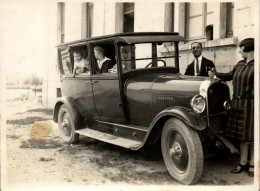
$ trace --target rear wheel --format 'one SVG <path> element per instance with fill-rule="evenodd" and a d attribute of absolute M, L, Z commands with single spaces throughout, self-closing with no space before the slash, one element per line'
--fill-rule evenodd
<path fill-rule="evenodd" d="M 203 171 L 203 166 L 204 160 L 202 147 L 200 139 L 197 132 L 180 120 L 176 118 L 170 118 L 166 123 L 163 128 L 161 139 L 161 143 L 163 158 L 167 169 L 171 176 L 176 180 L 184 184 L 192 184 L 196 183 L 199 179 Z"/>
<path fill-rule="evenodd" d="M 59 110 L 58 119 L 58 123 L 60 135 L 62 139 L 65 143 L 74 143 L 78 141 L 79 135 L 80 134 L 75 133 L 75 125 L 72 119 L 72 116 L 69 110 L 66 106 L 67 105 L 62 105 Z"/>

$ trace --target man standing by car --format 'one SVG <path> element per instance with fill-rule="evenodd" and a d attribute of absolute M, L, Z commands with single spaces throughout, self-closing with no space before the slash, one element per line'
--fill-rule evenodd
<path fill-rule="evenodd" d="M 208 71 L 215 67 L 212 61 L 202 56 L 202 44 L 199 42 L 193 42 L 191 45 L 191 49 L 193 54 L 195 58 L 194 61 L 190 64 L 188 66 L 186 70 L 185 75 L 203 76 L 208 77 Z"/>
<path fill-rule="evenodd" d="M 114 64 L 113 63 L 110 58 L 105 57 L 105 49 L 101 46 L 95 46 L 94 49 L 94 53 L 95 57 L 97 60 L 98 68 L 98 72 L 101 73 L 108 73 L 108 70 L 112 68 Z"/>

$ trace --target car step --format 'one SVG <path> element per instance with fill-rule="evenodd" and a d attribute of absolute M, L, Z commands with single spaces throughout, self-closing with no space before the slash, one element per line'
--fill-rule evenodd
<path fill-rule="evenodd" d="M 133 140 L 120 137 L 116 136 L 106 133 L 95 130 L 94 130 L 87 128 L 83 128 L 85 129 L 76 130 L 75 132 L 81 135 L 82 135 L 95 139 L 109 143 L 120 146 L 125 148 L 132 149 L 138 147 L 138 146 L 143 143 L 140 141 Z"/>

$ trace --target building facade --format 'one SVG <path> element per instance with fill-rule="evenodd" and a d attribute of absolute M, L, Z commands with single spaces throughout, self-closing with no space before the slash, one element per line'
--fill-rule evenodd
<path fill-rule="evenodd" d="M 230 2 L 202 2 L 198 3 L 178 2 L 135 2 L 130 3 L 116 2 L 103 2 L 100 1 L 92 3 L 75 3 L 73 2 L 49 3 L 49 30 L 54 34 L 58 34 L 50 39 L 48 67 L 48 72 L 43 84 L 43 102 L 46 107 L 53 108 L 56 98 L 60 95 L 59 82 L 59 76 L 56 63 L 57 51 L 54 46 L 60 43 L 72 41 L 89 37 L 127 32 L 177 32 L 186 38 L 188 42 L 180 45 L 180 72 L 184 73 L 187 66 L 194 59 L 190 49 L 191 43 L 195 41 L 201 42 L 203 46 L 203 55 L 213 61 L 216 67 L 219 72 L 229 72 L 233 67 L 241 58 L 238 52 L 238 44 L 243 38 L 255 37 L 255 28 L 258 24 L 257 16 L 258 10 L 258 1 Z M 58 19 L 53 19 L 54 15 Z"/>

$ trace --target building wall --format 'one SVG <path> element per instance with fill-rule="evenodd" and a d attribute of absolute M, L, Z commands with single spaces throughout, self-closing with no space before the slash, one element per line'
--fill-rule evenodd
<path fill-rule="evenodd" d="M 105 13 L 104 11 L 105 7 L 105 3 L 101 2 L 97 2 L 95 3 L 94 4 L 94 8 L 93 13 L 94 17 L 93 32 L 93 36 L 98 36 L 106 34 L 104 33 Z"/>
<path fill-rule="evenodd" d="M 57 3 L 49 3 L 48 6 L 48 22 L 49 20 L 48 27 L 48 58 L 46 59 L 47 63 L 46 62 L 47 67 L 46 74 L 44 77 L 43 82 L 43 92 L 42 97 L 44 106 L 49 108 L 53 108 L 54 105 L 56 100 L 56 88 L 59 87 L 59 76 L 57 68 L 57 51 L 55 45 L 56 47 L 57 41 L 57 19 L 52 19 L 57 17 L 56 12 L 57 14 Z"/>
<path fill-rule="evenodd" d="M 256 23 L 254 22 L 257 21 L 259 18 L 259 12 L 255 11 L 258 8 L 259 4 L 258 5 L 254 2 L 250 1 L 246 2 L 235 3 L 234 12 L 234 36 L 238 37 L 238 41 L 240 42 L 242 40 L 246 38 L 253 37 L 255 36 L 255 27 L 257 27 Z M 238 47 L 236 53 L 236 58 L 235 62 L 236 62 L 242 59 L 238 51 Z"/>
<path fill-rule="evenodd" d="M 105 35 L 114 34 L 116 29 L 115 24 L 116 26 L 116 3 L 112 2 L 111 3 L 97 2 L 98 3 L 94 3 L 94 15 L 93 36 L 98 36 Z"/>
<path fill-rule="evenodd" d="M 76 3 L 68 2 L 66 3 L 65 4 L 65 40 L 66 42 L 75 40 L 76 39 L 80 39 L 81 37 L 81 9 L 82 3 Z"/>
<path fill-rule="evenodd" d="M 204 48 L 203 51 L 202 55 L 207 58 L 213 61 L 215 65 L 218 72 L 229 72 L 233 67 L 235 63 L 234 60 L 236 53 L 236 47 L 232 46 L 225 46 L 221 47 L 216 47 Z M 184 74 L 188 64 L 190 64 L 194 59 L 194 57 L 190 49 L 187 50 L 181 51 L 180 52 L 180 72 Z"/>
<path fill-rule="evenodd" d="M 256 19 L 259 15 L 259 13 L 257 13 L 254 11 L 256 7 L 256 4 L 253 2 L 247 1 L 249 2 L 243 2 L 235 3 L 234 12 L 234 36 L 237 36 L 239 41 L 240 41 L 245 38 L 254 36 L 254 28 Z"/>
<path fill-rule="evenodd" d="M 104 10 L 105 8 L 104 15 L 105 20 L 104 27 L 104 33 L 105 35 L 110 34 L 114 34 L 115 32 L 115 23 L 116 19 L 115 17 L 116 7 L 116 3 L 105 3 Z"/>
<path fill-rule="evenodd" d="M 216 3 L 216 9 L 211 19 L 217 23 L 214 23 L 214 28 L 213 37 L 214 37 L 212 41 L 206 41 L 202 42 L 203 46 L 203 55 L 210 59 L 214 62 L 216 67 L 219 72 L 229 72 L 238 61 L 242 59 L 240 54 L 238 45 L 240 41 L 245 38 L 254 37 L 255 16 L 256 16 L 254 11 L 255 3 L 251 2 L 234 2 L 234 18 L 233 33 L 233 37 L 229 38 L 221 38 L 221 34 L 217 31 L 221 31 L 220 26 L 221 26 L 220 22 L 220 14 L 216 14 L 216 12 L 220 13 L 220 3 Z M 181 63 L 183 64 L 181 68 L 181 72 L 184 72 L 187 65 L 193 61 L 193 57 L 190 48 L 191 41 L 186 44 L 180 46 L 181 50 L 180 53 L 181 58 L 180 59 Z"/>
<path fill-rule="evenodd" d="M 221 6 L 220 8 L 220 3 L 212 3 L 211 5 L 211 9 L 215 11 L 214 12 L 210 18 L 207 22 L 207 25 L 215 23 L 213 24 L 215 24 L 213 30 L 213 39 L 217 39 L 219 38 L 221 34 L 220 33 L 220 25 L 221 27 L 220 20 L 220 12 Z"/>
<path fill-rule="evenodd" d="M 165 8 L 165 4 L 164 2 L 160 3 L 154 2 L 156 3 L 140 3 L 136 2 L 135 5 L 135 19 L 134 28 L 135 32 L 148 32 L 146 31 L 155 32 L 159 32 L 164 31 L 164 18 Z"/>

